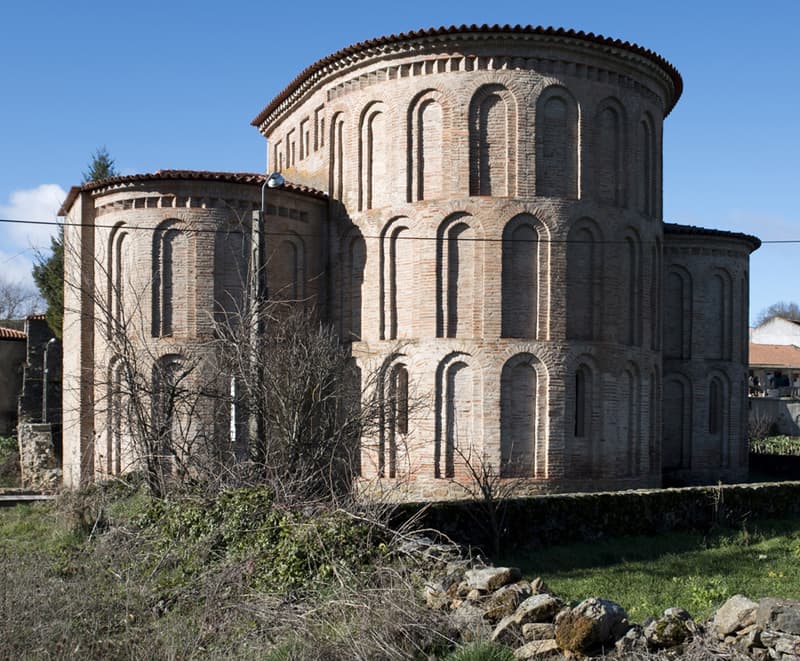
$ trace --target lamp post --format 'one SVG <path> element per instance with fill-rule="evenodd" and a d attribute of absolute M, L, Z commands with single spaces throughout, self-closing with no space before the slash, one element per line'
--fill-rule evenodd
<path fill-rule="evenodd" d="M 43 369 L 42 384 L 43 388 L 42 407 L 42 422 L 44 423 L 48 422 L 48 400 L 49 378 L 49 374 L 48 353 L 52 345 L 57 341 L 56 338 L 52 338 L 46 343 L 43 354 Z"/>
<path fill-rule="evenodd" d="M 274 189 L 285 185 L 285 179 L 279 172 L 272 172 L 265 180 L 261 188 L 261 203 L 257 218 L 255 212 L 252 225 L 253 237 L 254 262 L 257 276 L 256 286 L 254 292 L 257 303 L 265 300 L 267 295 L 266 268 L 265 260 L 266 254 L 266 231 L 265 227 L 266 205 L 266 188 Z"/>
<path fill-rule="evenodd" d="M 258 358 L 258 348 L 260 339 L 264 333 L 264 316 L 261 308 L 267 297 L 266 256 L 266 188 L 278 189 L 285 184 L 285 179 L 279 172 L 273 172 L 264 181 L 261 188 L 261 199 L 260 210 L 253 212 L 251 228 L 251 260 L 250 264 L 251 274 L 248 301 L 251 317 L 251 367 L 256 378 L 255 391 L 256 397 L 260 397 L 262 393 L 263 376 L 262 371 L 263 367 Z M 255 435 L 256 442 L 260 445 L 264 441 L 265 430 L 263 416 L 259 414 L 259 406 L 251 406 L 249 424 L 251 436 Z M 234 441 L 237 455 L 246 455 L 247 449 L 244 444 Z M 235 409 L 238 396 L 232 397 Z M 236 388 L 233 382 L 231 386 L 232 395 Z M 237 414 L 232 410 L 232 418 Z M 258 459 L 264 460 L 265 456 Z"/>

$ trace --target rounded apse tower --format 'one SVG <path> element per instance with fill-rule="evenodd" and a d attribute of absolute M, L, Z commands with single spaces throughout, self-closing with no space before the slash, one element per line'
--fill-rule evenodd
<path fill-rule="evenodd" d="M 658 55 L 635 45 L 579 32 L 530 27 L 462 26 L 391 35 L 351 46 L 308 67 L 253 122 L 269 141 L 270 165 L 295 182 L 328 192 L 331 199 L 329 309 L 363 371 L 377 374 L 379 396 L 386 402 L 380 431 L 362 443 L 361 471 L 365 482 L 403 489 L 404 498 L 461 496 L 474 468 L 485 468 L 517 482 L 523 493 L 660 486 L 662 471 L 662 122 L 679 98 L 683 84 L 677 71 Z"/>

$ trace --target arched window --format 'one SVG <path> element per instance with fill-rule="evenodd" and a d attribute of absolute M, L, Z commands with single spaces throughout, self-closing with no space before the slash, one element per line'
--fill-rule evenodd
<path fill-rule="evenodd" d="M 720 269 L 711 274 L 706 283 L 706 354 L 710 359 L 730 360 L 732 355 L 732 294 L 731 279 L 728 272 Z"/>
<path fill-rule="evenodd" d="M 591 421 L 591 404 L 592 382 L 592 373 L 589 367 L 585 365 L 581 365 L 575 372 L 574 383 L 574 396 L 575 400 L 574 417 L 574 436 L 577 438 L 583 438 L 587 436 L 589 432 Z"/>
<path fill-rule="evenodd" d="M 107 427 L 107 470 L 109 474 L 118 475 L 130 465 L 130 440 L 127 432 L 130 423 L 127 418 L 128 396 L 125 374 L 125 365 L 121 359 L 117 358 L 111 361 L 109 372 L 108 398 L 107 407 L 108 414 Z"/>
<path fill-rule="evenodd" d="M 502 337 L 537 338 L 539 286 L 539 237 L 533 216 L 521 215 L 512 220 L 504 227 L 502 250 Z"/>
<path fill-rule="evenodd" d="M 241 319 L 244 312 L 249 256 L 249 242 L 244 225 L 237 223 L 221 229 L 215 233 L 214 252 L 214 310 L 215 318 L 218 323 L 236 323 Z"/>
<path fill-rule="evenodd" d="M 638 175 L 639 199 L 639 209 L 641 213 L 652 217 L 656 215 L 655 203 L 657 194 L 656 185 L 656 150 L 654 124 L 649 114 L 645 114 L 639 125 L 640 161 L 640 166 Z"/>
<path fill-rule="evenodd" d="M 476 293 L 475 271 L 476 249 L 475 232 L 467 222 L 468 217 L 462 214 L 458 214 L 444 221 L 437 232 L 437 337 L 470 337 L 474 331 L 474 304 Z"/>
<path fill-rule="evenodd" d="M 305 244 L 302 238 L 298 235 L 291 233 L 281 240 L 276 251 L 269 260 L 272 270 L 271 276 L 272 283 L 268 282 L 270 297 L 279 300 L 299 302 L 304 302 L 306 295 L 305 287 L 306 283 L 306 267 Z"/>
<path fill-rule="evenodd" d="M 414 270 L 414 246 L 412 241 L 408 240 L 409 234 L 407 219 L 401 218 L 390 221 L 381 232 L 381 322 L 380 335 L 381 339 L 394 339 L 412 334 L 412 315 L 414 308 L 410 303 L 415 295 Z"/>
<path fill-rule="evenodd" d="M 182 409 L 185 403 L 187 371 L 184 366 L 183 358 L 177 354 L 168 354 L 158 359 L 153 365 L 152 382 L 152 403 L 153 409 L 151 431 L 152 439 L 145 450 L 157 455 L 150 460 L 166 461 L 175 455 L 185 445 L 188 420 L 184 420 Z"/>
<path fill-rule="evenodd" d="M 567 251 L 567 338 L 577 340 L 595 340 L 600 339 L 602 300 L 603 264 L 599 230 L 593 222 L 584 219 L 572 227 L 568 236 Z"/>
<path fill-rule="evenodd" d="M 110 233 L 108 245 L 108 261 L 107 265 L 108 287 L 107 305 L 108 313 L 108 333 L 111 338 L 113 333 L 122 331 L 127 325 L 126 312 L 124 308 L 125 290 L 128 284 L 130 257 L 130 241 L 127 229 L 123 223 L 114 227 Z"/>
<path fill-rule="evenodd" d="M 470 194 L 482 196 L 508 196 L 516 193 L 516 112 L 516 102 L 511 92 L 501 85 L 493 84 L 480 88 L 473 97 L 470 104 Z"/>
<path fill-rule="evenodd" d="M 417 97 L 410 107 L 408 115 L 408 143 L 409 147 L 408 158 L 408 170 L 409 176 L 407 202 L 441 197 L 445 192 L 445 146 L 444 135 L 446 118 L 442 95 L 436 91 L 428 90 Z"/>
<path fill-rule="evenodd" d="M 384 105 L 378 101 L 369 105 L 362 114 L 359 131 L 359 170 L 360 174 L 359 201 L 359 210 L 369 209 L 382 206 L 387 202 L 385 193 L 387 188 L 387 159 L 389 152 L 387 117 Z"/>
<path fill-rule="evenodd" d="M 378 470 L 381 477 L 395 478 L 398 474 L 398 449 L 403 436 L 408 435 L 409 413 L 409 381 L 407 367 L 403 362 L 392 362 L 383 370 L 381 389 L 383 400 L 381 411 L 382 422 L 380 432 L 380 439 L 378 451 Z M 393 356 L 389 361 L 397 361 L 400 356 Z"/>
<path fill-rule="evenodd" d="M 469 355 L 457 352 L 446 357 L 437 368 L 436 393 L 436 432 L 434 454 L 434 462 L 435 478 L 451 478 L 455 476 L 458 457 L 470 459 L 473 448 L 475 389 L 473 371 L 468 363 Z"/>
<path fill-rule="evenodd" d="M 664 322 L 663 326 L 664 348 L 664 357 L 687 359 L 691 358 L 693 309 L 692 279 L 690 273 L 678 265 L 670 265 L 667 271 L 664 282 Z"/>
<path fill-rule="evenodd" d="M 622 279 L 621 288 L 625 293 L 620 316 L 620 340 L 623 344 L 640 346 L 642 342 L 641 298 L 642 294 L 641 271 L 641 249 L 638 236 L 631 233 L 625 237 L 622 248 L 622 256 L 619 272 Z"/>
<path fill-rule="evenodd" d="M 640 474 L 641 464 L 641 430 L 640 426 L 641 394 L 638 369 L 631 363 L 624 368 L 621 377 L 618 404 L 619 408 L 618 427 L 619 448 L 623 454 L 622 461 L 626 476 L 635 476 Z"/>
<path fill-rule="evenodd" d="M 671 374 L 665 377 L 663 387 L 662 416 L 662 469 L 667 470 L 683 469 L 691 467 L 692 443 L 692 391 L 690 382 L 682 375 Z"/>
<path fill-rule="evenodd" d="M 661 293 L 661 279 L 662 275 L 661 258 L 661 249 L 660 242 L 656 241 L 655 245 L 651 248 L 650 261 L 650 292 L 649 296 L 650 302 L 650 349 L 654 351 L 661 349 L 661 314 L 662 310 Z"/>
<path fill-rule="evenodd" d="M 537 101 L 535 134 L 536 138 L 536 195 L 541 196 L 578 199 L 578 172 L 579 163 L 578 152 L 578 108 L 574 99 L 566 89 L 558 86 L 545 89 Z"/>
<path fill-rule="evenodd" d="M 189 275 L 191 271 L 189 241 L 186 229 L 178 220 L 166 220 L 155 229 L 153 240 L 152 319 L 152 333 L 155 338 L 189 333 L 189 309 L 195 284 L 190 281 Z"/>
<path fill-rule="evenodd" d="M 330 143 L 330 191 L 334 199 L 341 201 L 343 200 L 344 183 L 345 140 L 344 117 L 343 113 L 336 113 L 332 118 L 330 126 L 331 136 Z"/>
<path fill-rule="evenodd" d="M 622 107 L 616 99 L 609 99 L 601 104 L 595 118 L 595 128 L 596 144 L 594 152 L 596 189 L 597 198 L 604 202 L 620 206 L 625 205 L 625 183 L 623 154 L 624 150 L 623 138 L 624 116 Z"/>
<path fill-rule="evenodd" d="M 726 379 L 720 375 L 712 375 L 709 380 L 708 391 L 708 433 L 712 448 L 718 452 L 719 460 L 719 466 L 724 468 L 730 465 L 730 426 L 729 422 L 730 400 L 730 387 Z"/>
<path fill-rule="evenodd" d="M 531 354 L 521 354 L 510 359 L 504 366 L 501 377 L 501 476 L 533 477 L 537 475 L 538 433 L 537 435 L 539 402 L 538 391 L 539 377 L 538 370 L 542 369 L 541 363 Z"/>
<path fill-rule="evenodd" d="M 598 461 L 597 452 L 598 430 L 600 409 L 595 410 L 595 405 L 598 400 L 597 389 L 596 367 L 592 356 L 581 356 L 573 373 L 566 383 L 567 393 L 566 403 L 567 423 L 566 435 L 568 440 L 566 459 L 566 470 L 569 475 L 584 477 L 596 474 Z"/>
<path fill-rule="evenodd" d="M 345 244 L 344 262 L 342 266 L 342 276 L 343 286 L 339 289 L 342 302 L 342 336 L 345 341 L 360 340 L 362 331 L 362 289 L 366 259 L 366 249 L 364 239 L 359 235 L 348 237 Z"/>

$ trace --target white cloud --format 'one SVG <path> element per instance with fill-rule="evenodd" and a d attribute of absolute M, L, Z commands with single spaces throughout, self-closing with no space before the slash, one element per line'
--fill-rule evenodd
<path fill-rule="evenodd" d="M 53 222 L 57 220 L 57 213 L 67 194 L 58 184 L 41 184 L 35 188 L 15 191 L 11 193 L 8 203 L 0 205 L 0 218 L 4 219 Z M 55 225 L 45 225 L 13 223 L 2 223 L 4 245 L 17 251 L 28 248 L 49 249 L 50 238 L 56 231 Z"/>
<path fill-rule="evenodd" d="M 50 237 L 54 235 L 57 229 L 55 225 L 0 222 L 0 276 L 3 280 L 33 285 L 31 273 L 34 258 L 37 252 L 48 253 L 50 246 Z M 66 197 L 66 192 L 58 184 L 43 184 L 33 188 L 11 192 L 7 203 L 0 205 L 0 219 L 55 222 L 57 218 L 57 212 Z"/>

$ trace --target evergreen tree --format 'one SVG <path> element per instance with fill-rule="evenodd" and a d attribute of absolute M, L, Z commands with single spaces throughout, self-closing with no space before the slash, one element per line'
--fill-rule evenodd
<path fill-rule="evenodd" d="M 49 256 L 38 255 L 33 270 L 33 277 L 42 297 L 47 305 L 46 318 L 50 327 L 59 339 L 62 334 L 64 299 L 64 236 L 63 227 L 59 227 L 56 236 L 51 237 L 51 252 Z M 118 175 L 113 161 L 105 146 L 96 150 L 90 162 L 88 171 L 83 173 L 83 183 L 88 183 Z"/>
<path fill-rule="evenodd" d="M 115 166 L 114 161 L 110 156 L 105 146 L 96 150 L 89 165 L 89 171 L 83 173 L 83 183 L 87 183 L 97 181 L 118 175 Z"/>

